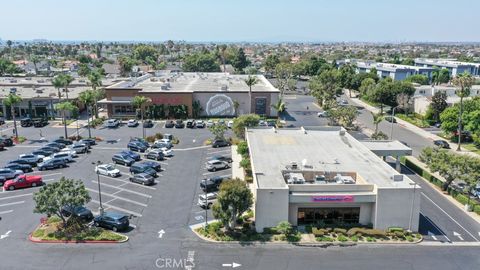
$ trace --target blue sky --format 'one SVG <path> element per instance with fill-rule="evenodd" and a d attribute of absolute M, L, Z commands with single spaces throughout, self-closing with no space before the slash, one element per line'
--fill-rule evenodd
<path fill-rule="evenodd" d="M 478 15 L 480 8 L 480 0 L 403 0 L 399 1 L 361 0 L 238 0 L 105 0 L 0 0 L 1 13 L 0 20 L 0 38 L 20 40 L 40 38 L 55 40 L 120 40 L 161 41 L 170 39 L 192 41 L 343 41 L 394 42 L 417 41 L 480 41 L 480 33 Z"/>

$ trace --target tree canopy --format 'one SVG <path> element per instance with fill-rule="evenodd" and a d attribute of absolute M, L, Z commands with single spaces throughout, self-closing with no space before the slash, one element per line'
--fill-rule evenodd
<path fill-rule="evenodd" d="M 207 53 L 196 53 L 185 56 L 183 65 L 182 66 L 183 70 L 187 72 L 217 72 L 221 71 L 219 65 L 216 60 L 216 58 L 213 54 Z"/>

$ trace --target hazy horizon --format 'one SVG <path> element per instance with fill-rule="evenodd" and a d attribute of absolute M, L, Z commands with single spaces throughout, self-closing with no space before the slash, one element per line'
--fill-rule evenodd
<path fill-rule="evenodd" d="M 0 18 L 0 25 L 12 25 L 9 29 L 0 29 L 0 39 L 5 40 L 21 40 L 46 39 L 50 41 L 80 41 L 161 42 L 167 40 L 187 41 L 191 43 L 220 42 L 234 43 L 245 42 L 272 43 L 290 42 L 295 43 L 342 43 L 475 43 L 480 41 L 480 32 L 469 18 L 474 18 L 480 7 L 480 2 L 465 0 L 457 0 L 454 5 L 444 0 L 439 1 L 429 0 L 420 1 L 408 0 L 393 4 L 378 0 L 362 1 L 346 0 L 334 1 L 278 0 L 229 2 L 210 0 L 196 1 L 192 0 L 172 1 L 139 0 L 134 2 L 127 0 L 85 0 L 81 2 L 47 0 L 41 1 L 25 0 L 20 3 L 11 1 L 2 3 L 3 14 Z"/>

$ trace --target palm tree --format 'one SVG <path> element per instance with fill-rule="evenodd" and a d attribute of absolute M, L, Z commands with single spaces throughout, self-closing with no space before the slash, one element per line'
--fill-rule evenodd
<path fill-rule="evenodd" d="M 60 75 L 53 78 L 55 79 L 52 80 L 52 84 L 57 90 L 58 94 L 58 98 L 61 99 L 61 95 L 60 88 L 62 88 L 64 86 L 63 77 Z"/>
<path fill-rule="evenodd" d="M 40 58 L 36 55 L 31 55 L 30 57 L 30 61 L 33 63 L 35 71 L 35 74 L 38 75 L 38 70 L 37 65 L 40 60 Z"/>
<path fill-rule="evenodd" d="M 136 108 L 140 109 L 141 115 L 142 129 L 142 133 L 144 139 L 145 137 L 144 118 L 144 110 L 146 105 L 152 102 L 153 101 L 149 98 L 144 96 L 135 96 L 132 102 L 132 103 Z"/>
<path fill-rule="evenodd" d="M 282 101 L 284 100 L 280 99 L 277 102 L 277 103 L 271 105 L 272 108 L 275 109 L 278 113 L 277 118 L 280 118 L 280 114 L 284 112 L 286 109 L 286 104 Z"/>
<path fill-rule="evenodd" d="M 19 138 L 18 137 L 18 132 L 16 120 L 15 115 L 15 108 L 14 110 L 15 105 L 20 103 L 21 101 L 22 103 L 22 98 L 15 94 L 11 93 L 3 100 L 3 104 L 6 106 L 9 106 L 11 110 L 11 113 L 14 124 L 15 137 Z"/>
<path fill-rule="evenodd" d="M 462 125 L 463 107 L 463 100 L 464 98 L 469 96 L 472 85 L 475 83 L 475 79 L 468 73 L 464 72 L 464 73 L 457 76 L 452 80 L 453 84 L 460 88 L 456 91 L 456 95 L 461 98 L 460 99 L 460 106 L 458 118 L 458 146 L 456 150 L 459 151 L 461 150 Z"/>
<path fill-rule="evenodd" d="M 102 86 L 102 79 L 103 75 L 99 72 L 97 71 L 93 71 L 95 72 L 91 72 L 88 76 L 89 84 L 92 87 L 93 91 L 94 105 L 94 110 L 95 118 L 98 118 L 98 103 L 97 105 L 98 100 L 102 98 L 104 94 L 103 90 L 99 89 L 98 88 Z"/>
<path fill-rule="evenodd" d="M 71 112 L 75 110 L 76 106 L 71 103 L 72 102 L 64 101 L 66 102 L 57 103 L 55 106 L 56 110 L 58 110 L 62 112 L 62 117 L 64 125 L 64 128 L 65 138 L 68 138 L 67 129 L 66 114 L 67 112 Z"/>
<path fill-rule="evenodd" d="M 192 103 L 192 110 L 193 118 L 198 118 L 200 116 L 201 112 L 203 109 L 199 101 L 197 100 Z"/>
<path fill-rule="evenodd" d="M 83 103 L 85 104 L 87 111 L 87 122 L 88 128 L 89 138 L 91 138 L 90 116 L 92 105 L 94 101 L 94 97 L 93 90 L 88 90 L 79 94 L 79 100 Z"/>
<path fill-rule="evenodd" d="M 67 101 L 69 99 L 68 94 L 69 91 L 68 90 L 69 85 L 74 81 L 74 79 L 71 75 L 67 74 L 62 74 L 58 76 L 61 77 L 61 80 L 63 83 L 62 87 L 64 88 L 66 95 L 66 97 Z"/>
<path fill-rule="evenodd" d="M 252 94 L 252 87 L 258 83 L 259 81 L 257 77 L 256 76 L 248 75 L 248 76 L 244 81 L 247 85 L 249 88 L 249 92 L 250 102 L 249 100 L 250 106 L 249 112 L 250 114 L 252 110 L 251 106 Z"/>
<path fill-rule="evenodd" d="M 382 114 L 380 113 L 375 113 L 371 112 L 371 113 L 373 117 L 373 123 L 375 126 L 375 130 L 374 134 L 377 134 L 378 132 L 378 126 L 379 124 L 383 119 L 384 118 Z"/>

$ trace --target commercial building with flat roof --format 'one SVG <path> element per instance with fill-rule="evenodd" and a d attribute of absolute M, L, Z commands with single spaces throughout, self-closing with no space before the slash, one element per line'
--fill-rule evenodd
<path fill-rule="evenodd" d="M 480 63 L 475 63 L 463 62 L 450 59 L 432 59 L 418 58 L 414 60 L 416 66 L 427 67 L 435 67 L 448 69 L 451 76 L 454 77 L 465 72 L 472 74 L 470 75 L 479 76 L 480 74 Z"/>
<path fill-rule="evenodd" d="M 389 227 L 398 226 L 414 231 L 418 230 L 420 202 L 420 189 L 406 176 L 399 173 L 382 160 L 381 156 L 402 156 L 411 154 L 411 149 L 398 142 L 372 141 L 361 143 L 339 127 L 313 127 L 299 129 L 247 128 L 246 135 L 252 167 L 256 231 L 263 231 L 264 228 L 276 226 L 280 221 L 288 221 L 295 226 L 310 225 L 318 223 L 331 224 L 335 223 L 372 224 L 374 228 L 385 229 Z"/>
<path fill-rule="evenodd" d="M 405 65 L 396 64 L 371 62 L 357 61 L 355 63 L 357 68 L 357 72 L 361 73 L 368 72 L 374 68 L 377 70 L 377 75 L 381 78 L 385 78 L 389 77 L 395 80 L 403 80 L 413 75 L 424 75 L 431 79 L 434 68 L 428 67 L 424 67 Z"/>
<path fill-rule="evenodd" d="M 117 83 L 106 88 L 106 98 L 98 103 L 107 105 L 107 110 L 110 117 L 121 117 L 135 115 L 135 109 L 132 104 L 133 96 L 140 95 L 151 98 L 152 102 L 147 110 L 152 118 L 164 118 L 170 116 L 171 108 L 180 106 L 184 108 L 189 117 L 196 114 L 199 116 L 232 116 L 240 114 L 253 113 L 268 116 L 276 116 L 277 112 L 270 106 L 278 102 L 279 92 L 263 75 L 254 75 L 257 79 L 257 83 L 250 88 L 245 82 L 247 75 L 231 75 L 227 73 L 205 73 L 183 72 L 158 72 L 154 74 L 147 74 L 137 78 L 133 78 Z M 202 108 L 197 113 L 193 111 L 195 106 Z"/>

